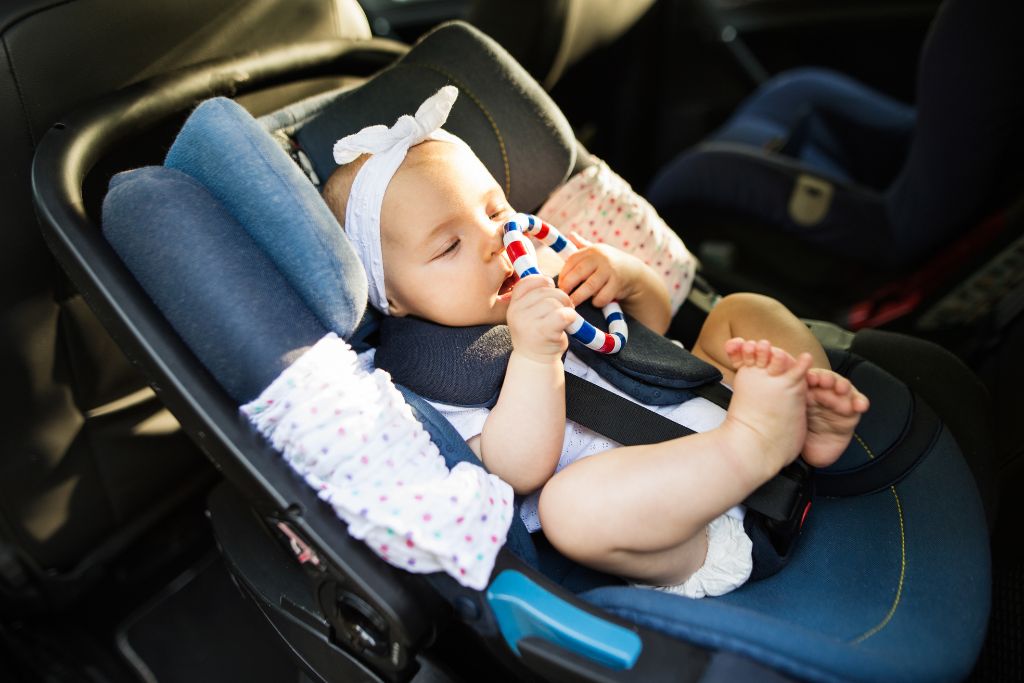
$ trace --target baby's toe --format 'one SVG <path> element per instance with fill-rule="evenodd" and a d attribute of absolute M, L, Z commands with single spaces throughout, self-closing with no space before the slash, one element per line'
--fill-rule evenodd
<path fill-rule="evenodd" d="M 830 371 L 820 368 L 811 368 L 807 374 L 808 385 L 813 388 L 831 389 L 835 381 L 835 374 Z"/>
<path fill-rule="evenodd" d="M 742 353 L 744 365 L 751 366 L 756 366 L 756 350 L 757 346 L 755 342 L 750 340 L 745 340 L 742 349 Z"/>
<path fill-rule="evenodd" d="M 736 337 L 726 341 L 724 347 L 726 353 L 732 366 L 737 369 L 743 365 L 743 357 L 742 353 L 744 341 L 744 338 Z"/>
<path fill-rule="evenodd" d="M 800 354 L 790 366 L 789 369 L 795 374 L 802 378 L 806 377 L 813 363 L 813 359 L 810 353 L 805 352 Z M 787 357 L 792 358 L 790 354 L 783 352 Z"/>
<path fill-rule="evenodd" d="M 763 339 L 757 342 L 755 350 L 755 360 L 757 367 L 763 368 L 767 367 L 773 356 L 773 346 L 766 340 Z"/>
<path fill-rule="evenodd" d="M 793 357 L 785 351 L 777 347 L 770 347 L 768 361 L 766 368 L 770 375 L 781 375 L 792 366 Z"/>

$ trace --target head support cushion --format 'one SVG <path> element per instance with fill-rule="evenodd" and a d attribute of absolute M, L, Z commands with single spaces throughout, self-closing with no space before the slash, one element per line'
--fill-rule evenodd
<path fill-rule="evenodd" d="M 331 150 L 338 139 L 373 124 L 393 124 L 400 115 L 412 113 L 428 97 L 448 83 L 461 91 L 444 129 L 462 138 L 483 162 L 506 193 L 512 205 L 523 211 L 538 207 L 556 187 L 567 179 L 575 163 L 575 138 L 569 124 L 549 96 L 501 46 L 475 28 L 459 21 L 442 25 L 426 35 L 398 61 L 356 89 L 345 92 L 297 129 L 295 136 L 321 181 L 326 181 L 336 167 Z"/>
<path fill-rule="evenodd" d="M 166 167 L 148 167 L 115 175 L 103 205 L 103 234 L 182 339 L 233 398 L 241 403 L 253 399 L 303 350 L 327 332 L 250 236 L 211 194 L 190 176 Z"/>
<path fill-rule="evenodd" d="M 364 312 L 367 298 L 367 284 L 364 270 L 327 206 L 309 181 L 262 127 L 239 105 L 225 98 L 215 98 L 202 103 L 188 119 L 168 153 L 165 165 L 183 172 L 199 181 L 258 245 L 325 327 L 346 338 L 355 329 Z"/>

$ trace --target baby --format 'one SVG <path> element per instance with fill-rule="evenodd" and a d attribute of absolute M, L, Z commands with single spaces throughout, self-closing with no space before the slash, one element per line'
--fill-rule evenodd
<path fill-rule="evenodd" d="M 745 293 L 724 298 L 706 319 L 692 353 L 719 368 L 735 393 L 726 414 L 700 398 L 657 411 L 702 433 L 651 445 L 620 447 L 565 420 L 564 372 L 569 371 L 595 381 L 588 367 L 567 350 L 566 326 L 573 320 L 573 306 L 589 299 L 599 308 L 616 299 L 637 320 L 659 333 L 666 332 L 672 315 L 667 288 L 656 273 L 638 259 L 615 248 L 570 235 L 579 250 L 563 262 L 549 250 L 542 250 L 542 269 L 560 274 L 557 288 L 551 278 L 534 276 L 517 281 L 502 244 L 502 226 L 514 213 L 498 184 L 466 144 L 440 129 L 458 92 L 449 85 L 424 103 L 414 117 L 404 116 L 391 129 L 376 125 L 338 142 L 334 157 L 342 164 L 325 185 L 324 198 L 347 232 L 369 275 L 371 304 L 387 315 L 418 317 L 447 326 L 508 324 L 513 348 L 497 403 L 490 411 L 439 405 L 487 468 L 525 495 L 536 491 L 535 523 L 562 554 L 594 568 L 692 597 L 728 592 L 746 581 L 751 571 L 750 544 L 735 506 L 799 455 L 814 467 L 828 466 L 843 452 L 868 401 L 848 380 L 831 371 L 824 351 L 808 329 L 782 305 L 765 297 Z"/>

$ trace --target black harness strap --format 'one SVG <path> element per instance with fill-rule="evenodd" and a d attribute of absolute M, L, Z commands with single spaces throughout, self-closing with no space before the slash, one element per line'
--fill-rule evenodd
<path fill-rule="evenodd" d="M 692 430 L 638 404 L 566 372 L 566 417 L 625 446 L 656 443 L 694 434 Z M 753 492 L 744 502 L 747 507 L 777 521 L 789 520 L 802 513 L 802 507 L 808 496 L 808 482 L 805 474 L 789 471 L 791 465 Z M 728 406 L 730 392 L 718 383 L 692 389 L 695 393 L 724 408 Z M 801 462 L 797 469 L 808 469 Z"/>

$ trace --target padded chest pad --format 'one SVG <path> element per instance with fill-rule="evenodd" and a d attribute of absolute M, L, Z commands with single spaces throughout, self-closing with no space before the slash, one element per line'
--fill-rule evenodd
<path fill-rule="evenodd" d="M 394 380 L 427 399 L 466 407 L 492 407 L 497 401 L 512 349 L 511 336 L 506 325 L 452 328 L 414 318 L 386 317 L 382 322 L 374 364 L 390 373 Z M 683 402 L 693 397 L 688 389 L 722 379 L 720 372 L 664 337 L 628 317 L 629 341 L 621 352 L 613 356 L 598 354 L 572 340 L 572 351 L 609 383 L 644 403 L 652 405 L 669 405 Z M 600 311 L 587 303 L 577 309 L 589 321 L 600 327 L 605 325 Z"/>
<path fill-rule="evenodd" d="M 718 369 L 695 356 L 676 343 L 644 326 L 627 314 L 625 316 L 629 332 L 628 341 L 619 353 L 612 356 L 595 352 L 570 338 L 570 349 L 584 362 L 613 385 L 642 402 L 651 405 L 670 405 L 684 402 L 694 396 L 687 390 L 703 385 L 720 381 L 723 377 Z M 588 302 L 576 308 L 584 318 L 599 329 L 607 329 L 601 311 Z"/>
<path fill-rule="evenodd" d="M 495 404 L 503 381 L 512 347 L 510 332 L 505 325 L 492 326 L 448 327 L 412 317 L 385 317 L 381 323 L 380 340 L 375 357 L 375 366 L 389 372 L 394 380 L 427 399 L 455 405 L 489 408 Z"/>

